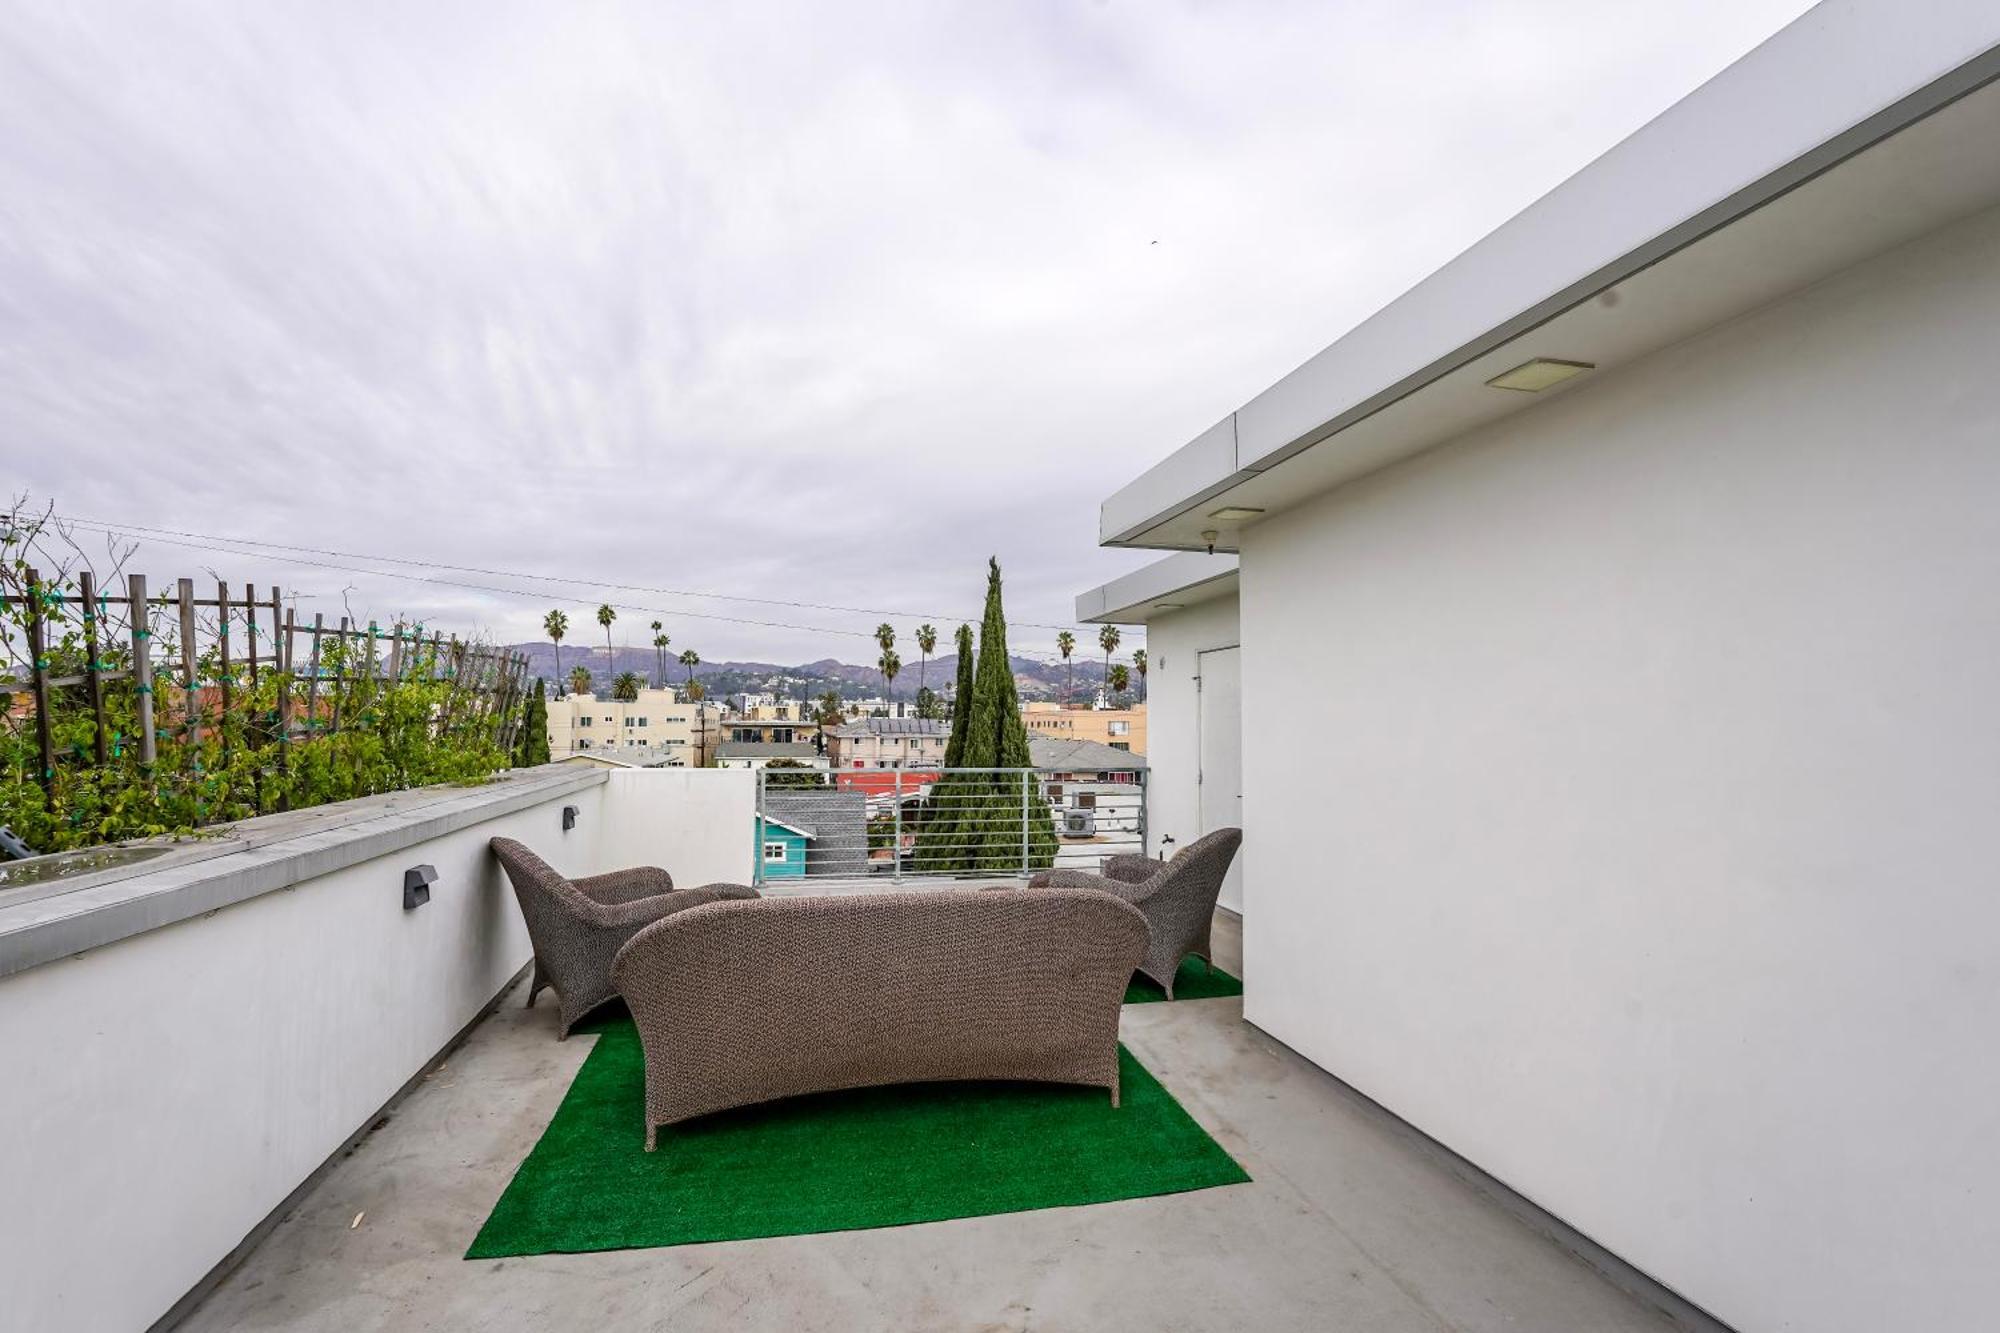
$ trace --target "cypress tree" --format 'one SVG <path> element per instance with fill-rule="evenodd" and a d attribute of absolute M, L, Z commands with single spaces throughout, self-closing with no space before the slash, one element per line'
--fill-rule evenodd
<path fill-rule="evenodd" d="M 1032 773 L 973 772 L 942 780 L 933 794 L 935 818 L 927 820 L 919 841 L 918 869 L 933 872 L 990 872 L 1019 870 L 1022 866 L 1024 808 L 1027 818 L 1026 851 L 1029 870 L 1051 865 L 1057 847 L 1052 818 Z M 996 559 L 990 559 L 987 596 L 969 692 L 964 685 L 969 634 L 961 630 L 959 674 L 961 682 L 947 764 L 972 770 L 1027 769 L 1031 763 L 1008 651 L 1000 569 Z"/>
<path fill-rule="evenodd" d="M 525 706 L 520 735 L 516 745 L 515 767 L 529 767 L 549 763 L 551 759 L 548 734 L 546 690 L 544 681 L 538 677 L 535 690 Z"/>
<path fill-rule="evenodd" d="M 951 726 L 944 763 L 947 768 L 962 766 L 974 675 L 973 637 L 970 625 L 961 624 L 956 631 L 956 681 Z"/>

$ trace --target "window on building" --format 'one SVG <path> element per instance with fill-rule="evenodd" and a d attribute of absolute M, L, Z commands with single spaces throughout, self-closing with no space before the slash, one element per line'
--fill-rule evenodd
<path fill-rule="evenodd" d="M 786 861 L 788 852 L 787 844 L 781 841 L 768 841 L 763 844 L 763 858 L 766 863 L 782 863 Z"/>
<path fill-rule="evenodd" d="M 1095 810 L 1095 793 L 1084 791 L 1076 793 L 1075 808 L 1082 810 Z"/>
<path fill-rule="evenodd" d="M 1108 731 L 1110 735 L 1119 736 L 1128 735 L 1130 731 L 1130 722 L 1126 720 L 1111 720 L 1108 725 Z"/>
<path fill-rule="evenodd" d="M 1130 748 L 1129 742 L 1113 741 L 1109 743 L 1109 748 L 1129 752 Z"/>

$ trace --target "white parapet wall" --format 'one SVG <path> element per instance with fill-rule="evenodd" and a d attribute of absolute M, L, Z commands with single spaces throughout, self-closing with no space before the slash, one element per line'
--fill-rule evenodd
<path fill-rule="evenodd" d="M 604 791 L 604 805 L 593 832 L 599 865 L 608 869 L 641 864 L 666 867 L 679 887 L 693 887 L 712 882 L 751 884 L 756 850 L 755 773 L 747 769 L 650 768 L 614 771 Z"/>
<path fill-rule="evenodd" d="M 636 863 L 665 864 L 683 885 L 749 875 L 752 814 L 749 775 L 673 770 L 608 773 L 560 765 L 472 789 L 436 789 L 240 824 L 226 839 L 177 849 L 141 874 L 72 894 L 92 910 L 52 897 L 16 907 L 0 896 L 0 1090 L 0 1327 L 42 1330 L 142 1329 L 167 1313 L 480 1014 L 532 956 L 519 910 L 487 843 L 493 836 L 517 837 L 573 876 Z M 403 871 L 421 863 L 437 870 L 428 905 L 403 909 Z M 80 952 L 46 959 L 34 951 L 50 938 L 76 944 L 103 922 L 106 937 Z M 563 807 L 577 807 L 576 827 L 563 831 Z M 134 927 L 137 908 L 163 924 Z"/>

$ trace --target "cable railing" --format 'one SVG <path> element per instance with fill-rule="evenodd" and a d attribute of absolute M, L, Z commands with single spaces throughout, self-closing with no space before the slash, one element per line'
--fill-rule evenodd
<path fill-rule="evenodd" d="M 1145 769 L 1082 771 L 1034 768 L 822 769 L 768 768 L 757 770 L 754 875 L 759 886 L 839 881 L 912 881 L 1020 878 L 1051 867 L 1097 871 L 1107 856 L 1148 853 Z"/>

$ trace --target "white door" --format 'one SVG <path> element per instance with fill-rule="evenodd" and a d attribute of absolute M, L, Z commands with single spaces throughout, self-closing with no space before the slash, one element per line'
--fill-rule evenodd
<path fill-rule="evenodd" d="M 1232 647 L 1198 653 L 1198 702 L 1199 813 L 1202 834 L 1224 827 L 1241 827 L 1242 772 L 1240 647 Z M 1224 882 L 1220 904 L 1240 913 L 1243 909 L 1242 884 L 1242 857 L 1239 853 Z"/>

